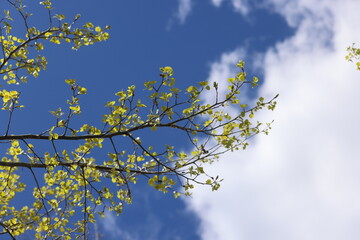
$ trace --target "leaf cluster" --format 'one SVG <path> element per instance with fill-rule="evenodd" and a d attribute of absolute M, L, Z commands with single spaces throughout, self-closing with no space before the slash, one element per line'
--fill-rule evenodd
<path fill-rule="evenodd" d="M 354 43 L 352 46 L 347 48 L 347 51 L 348 53 L 345 58 L 349 61 L 351 62 L 355 62 L 358 71 L 359 69 L 360 71 L 360 48 L 356 48 Z"/>

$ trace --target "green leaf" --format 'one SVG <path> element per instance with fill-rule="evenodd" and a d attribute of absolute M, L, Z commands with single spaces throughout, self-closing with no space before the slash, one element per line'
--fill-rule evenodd
<path fill-rule="evenodd" d="M 75 85 L 76 81 L 76 79 L 65 79 L 65 82 L 70 85 L 72 86 Z"/>

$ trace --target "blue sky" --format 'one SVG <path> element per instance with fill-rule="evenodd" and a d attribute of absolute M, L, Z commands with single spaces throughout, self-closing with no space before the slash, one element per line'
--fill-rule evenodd
<path fill-rule="evenodd" d="M 116 217 L 110 214 L 103 220 L 99 221 L 99 229 L 104 239 L 135 240 L 139 239 L 160 240 L 220 240 L 351 239 L 359 239 L 360 209 L 359 175 L 359 127 L 360 113 L 358 109 L 360 80 L 353 64 L 345 62 L 346 48 L 354 42 L 360 43 L 358 11 L 360 7 L 359 1 L 343 0 L 260 0 L 256 1 L 236 0 L 184 0 L 174 1 L 154 0 L 110 1 L 79 0 L 75 1 L 55 1 L 56 10 L 70 17 L 80 12 L 82 21 L 90 21 L 99 26 L 111 25 L 111 37 L 108 41 L 74 52 L 67 46 L 52 46 L 47 49 L 48 70 L 27 85 L 22 95 L 22 101 L 28 106 L 16 117 L 14 133 L 42 130 L 52 119 L 49 112 L 64 104 L 69 93 L 63 79 L 76 78 L 80 84 L 88 88 L 88 94 L 82 98 L 84 119 L 92 125 L 99 121 L 104 110 L 103 105 L 114 98 L 114 93 L 134 83 L 141 90 L 143 81 L 158 80 L 159 66 L 173 66 L 180 87 L 206 80 L 222 82 L 233 74 L 233 66 L 240 58 L 249 63 L 248 71 L 261 77 L 262 84 L 259 90 L 243 97 L 250 101 L 256 95 L 271 97 L 280 92 L 279 108 L 272 114 L 264 113 L 260 117 L 268 120 L 274 119 L 275 123 L 271 135 L 255 138 L 249 151 L 229 154 L 220 158 L 220 162 L 207 169 L 215 175 L 220 174 L 225 180 L 221 189 L 215 193 L 200 187 L 194 190 L 193 198 L 178 200 L 150 189 L 140 183 L 133 188 L 134 203 L 126 207 L 123 215 Z M 160 133 L 158 144 L 173 142 L 181 149 L 186 149 L 188 144 Z M 34 23 L 42 24 L 43 18 L 34 16 Z"/>

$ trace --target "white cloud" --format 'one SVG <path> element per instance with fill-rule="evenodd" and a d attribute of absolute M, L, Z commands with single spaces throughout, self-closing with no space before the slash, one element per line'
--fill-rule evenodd
<path fill-rule="evenodd" d="M 346 47 L 355 42 L 360 43 L 360 34 L 358 30 L 360 2 L 351 0 L 298 0 L 294 1 L 276 0 L 269 0 L 270 6 L 283 16 L 291 26 L 296 27 L 295 35 L 276 45 L 264 54 L 265 83 L 258 94 L 269 98 L 280 92 L 279 105 L 274 113 L 261 113 L 261 118 L 276 119 L 270 136 L 258 136 L 248 151 L 231 153 L 221 157 L 220 162 L 208 169 L 212 173 L 221 175 L 225 179 L 219 191 L 214 193 L 207 189 L 199 188 L 195 190 L 193 198 L 187 200 L 189 207 L 195 211 L 202 220 L 202 239 L 215 240 L 316 240 L 320 239 L 335 240 L 342 239 L 353 240 L 360 239 L 358 227 L 360 223 L 360 160 L 359 138 L 360 134 L 360 72 L 355 70 L 355 66 L 344 59 Z M 241 58 L 243 53 L 236 52 L 224 54 L 220 61 L 214 64 L 209 79 L 227 75 L 230 71 L 229 65 L 232 59 Z"/>
<path fill-rule="evenodd" d="M 119 225 L 116 220 L 117 219 L 114 213 L 109 211 L 106 211 L 105 214 L 105 218 L 101 218 L 100 217 L 99 222 L 104 230 L 111 238 L 112 239 L 132 240 L 137 240 L 138 238 L 120 228 Z"/>
<path fill-rule="evenodd" d="M 235 10 L 242 14 L 243 15 L 247 15 L 249 11 L 249 4 L 247 0 L 232 0 L 232 4 Z"/>
<path fill-rule="evenodd" d="M 234 8 L 234 10 L 242 14 L 242 15 L 246 15 L 249 11 L 249 5 L 248 0 L 231 0 L 231 3 Z M 223 2 L 225 2 L 222 0 L 211 0 L 212 4 L 217 7 L 220 7 Z"/>
<path fill-rule="evenodd" d="M 218 7 L 222 4 L 223 0 L 211 0 L 214 6 Z"/>
<path fill-rule="evenodd" d="M 166 28 L 169 32 L 173 26 L 174 22 L 174 20 L 179 21 L 180 24 L 185 24 L 186 21 L 188 17 L 192 10 L 192 4 L 193 6 L 192 0 L 178 0 L 178 6 L 177 10 L 173 16 L 169 20 L 166 26 Z"/>
<path fill-rule="evenodd" d="M 175 17 L 179 20 L 180 24 L 184 24 L 185 22 L 192 10 L 193 4 L 192 0 L 178 0 L 178 8 Z M 235 11 L 239 12 L 243 15 L 247 15 L 250 9 L 248 0 L 230 0 L 231 3 Z M 223 2 L 223 0 L 211 0 L 211 3 L 216 7 L 220 7 Z M 167 26 L 167 29 L 171 29 L 173 23 L 173 19 L 170 19 L 170 20 Z"/>
<path fill-rule="evenodd" d="M 179 20 L 181 24 L 184 24 L 186 20 L 186 19 L 190 13 L 192 8 L 192 0 L 179 0 L 178 10 L 176 15 Z"/>

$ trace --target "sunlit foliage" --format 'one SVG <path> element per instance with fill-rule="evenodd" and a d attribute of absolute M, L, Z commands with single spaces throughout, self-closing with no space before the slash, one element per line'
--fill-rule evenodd
<path fill-rule="evenodd" d="M 157 190 L 165 193 L 169 192 L 177 197 L 191 194 L 191 189 L 197 184 L 208 185 L 214 190 L 219 189 L 221 178 L 207 175 L 204 165 L 213 163 L 221 153 L 246 148 L 250 137 L 262 132 L 267 133 L 271 125 L 254 121 L 256 112 L 262 109 L 273 110 L 276 104 L 275 98 L 267 101 L 261 97 L 252 104 L 241 102 L 239 98 L 240 90 L 245 87 L 254 88 L 259 80 L 255 77 L 248 81 L 245 71 L 244 62 L 240 61 L 237 65 L 239 71 L 234 77 L 227 80 L 228 87 L 226 91 L 219 90 L 218 83 L 201 82 L 183 89 L 177 88 L 173 69 L 168 66 L 160 68 L 160 76 L 158 81 L 147 81 L 140 87 L 130 86 L 116 93 L 105 105 L 109 112 L 102 116 L 102 122 L 95 126 L 84 123 L 78 128 L 73 127 L 71 120 L 82 113 L 82 108 L 79 100 L 88 90 L 74 79 L 64 79 L 72 94 L 67 104 L 50 113 L 55 117 L 51 127 L 39 133 L 13 135 L 12 121 L 17 110 L 25 106 L 20 103 L 21 95 L 11 86 L 21 84 L 30 80 L 29 76 L 38 77 L 41 71 L 46 70 L 47 62 L 46 57 L 42 54 L 49 43 L 57 44 L 70 43 L 73 50 L 109 39 L 109 26 L 100 27 L 88 22 L 82 24 L 80 14 L 69 18 L 59 14 L 53 14 L 53 7 L 50 0 L 39 2 L 48 14 L 48 26 L 42 29 L 31 26 L 28 20 L 32 17 L 21 0 L 7 0 L 9 9 L 5 10 L 1 22 L 0 41 L 1 45 L 0 74 L 5 83 L 1 88 L 0 93 L 3 102 L 1 110 L 9 113 L 4 133 L 0 138 L 1 146 L 7 146 L 7 151 L 0 161 L 0 224 L 3 234 L 15 240 L 23 234 L 33 235 L 33 239 L 86 239 L 89 232 L 89 224 L 95 222 L 95 215 L 104 216 L 105 210 L 121 213 L 124 204 L 132 201 L 131 186 L 138 181 L 144 181 Z M 145 134 L 153 134 L 156 139 L 156 132 L 170 129 L 185 137 L 192 146 L 192 151 L 179 151 L 177 146 L 166 145 L 160 146 L 154 141 L 151 145 L 141 137 Z M 25 28 L 24 36 L 13 36 L 13 14 L 17 14 Z M 32 197 L 25 200 L 20 208 L 16 196 L 31 192 Z M 108 158 L 96 159 L 93 154 L 94 150 L 104 152 Z M 50 143 L 51 148 L 44 152 L 40 143 Z M 148 97 L 141 99 L 136 97 L 140 91 Z M 25 174 L 33 180 L 25 183 L 23 179 Z M 212 96 L 210 101 L 201 100 L 206 96 Z M 64 142 L 70 143 L 64 148 Z"/>
<path fill-rule="evenodd" d="M 360 48 L 356 48 L 354 43 L 352 46 L 347 48 L 347 51 L 348 53 L 345 58 L 349 61 L 351 62 L 355 62 L 358 71 L 359 69 L 360 71 Z"/>

